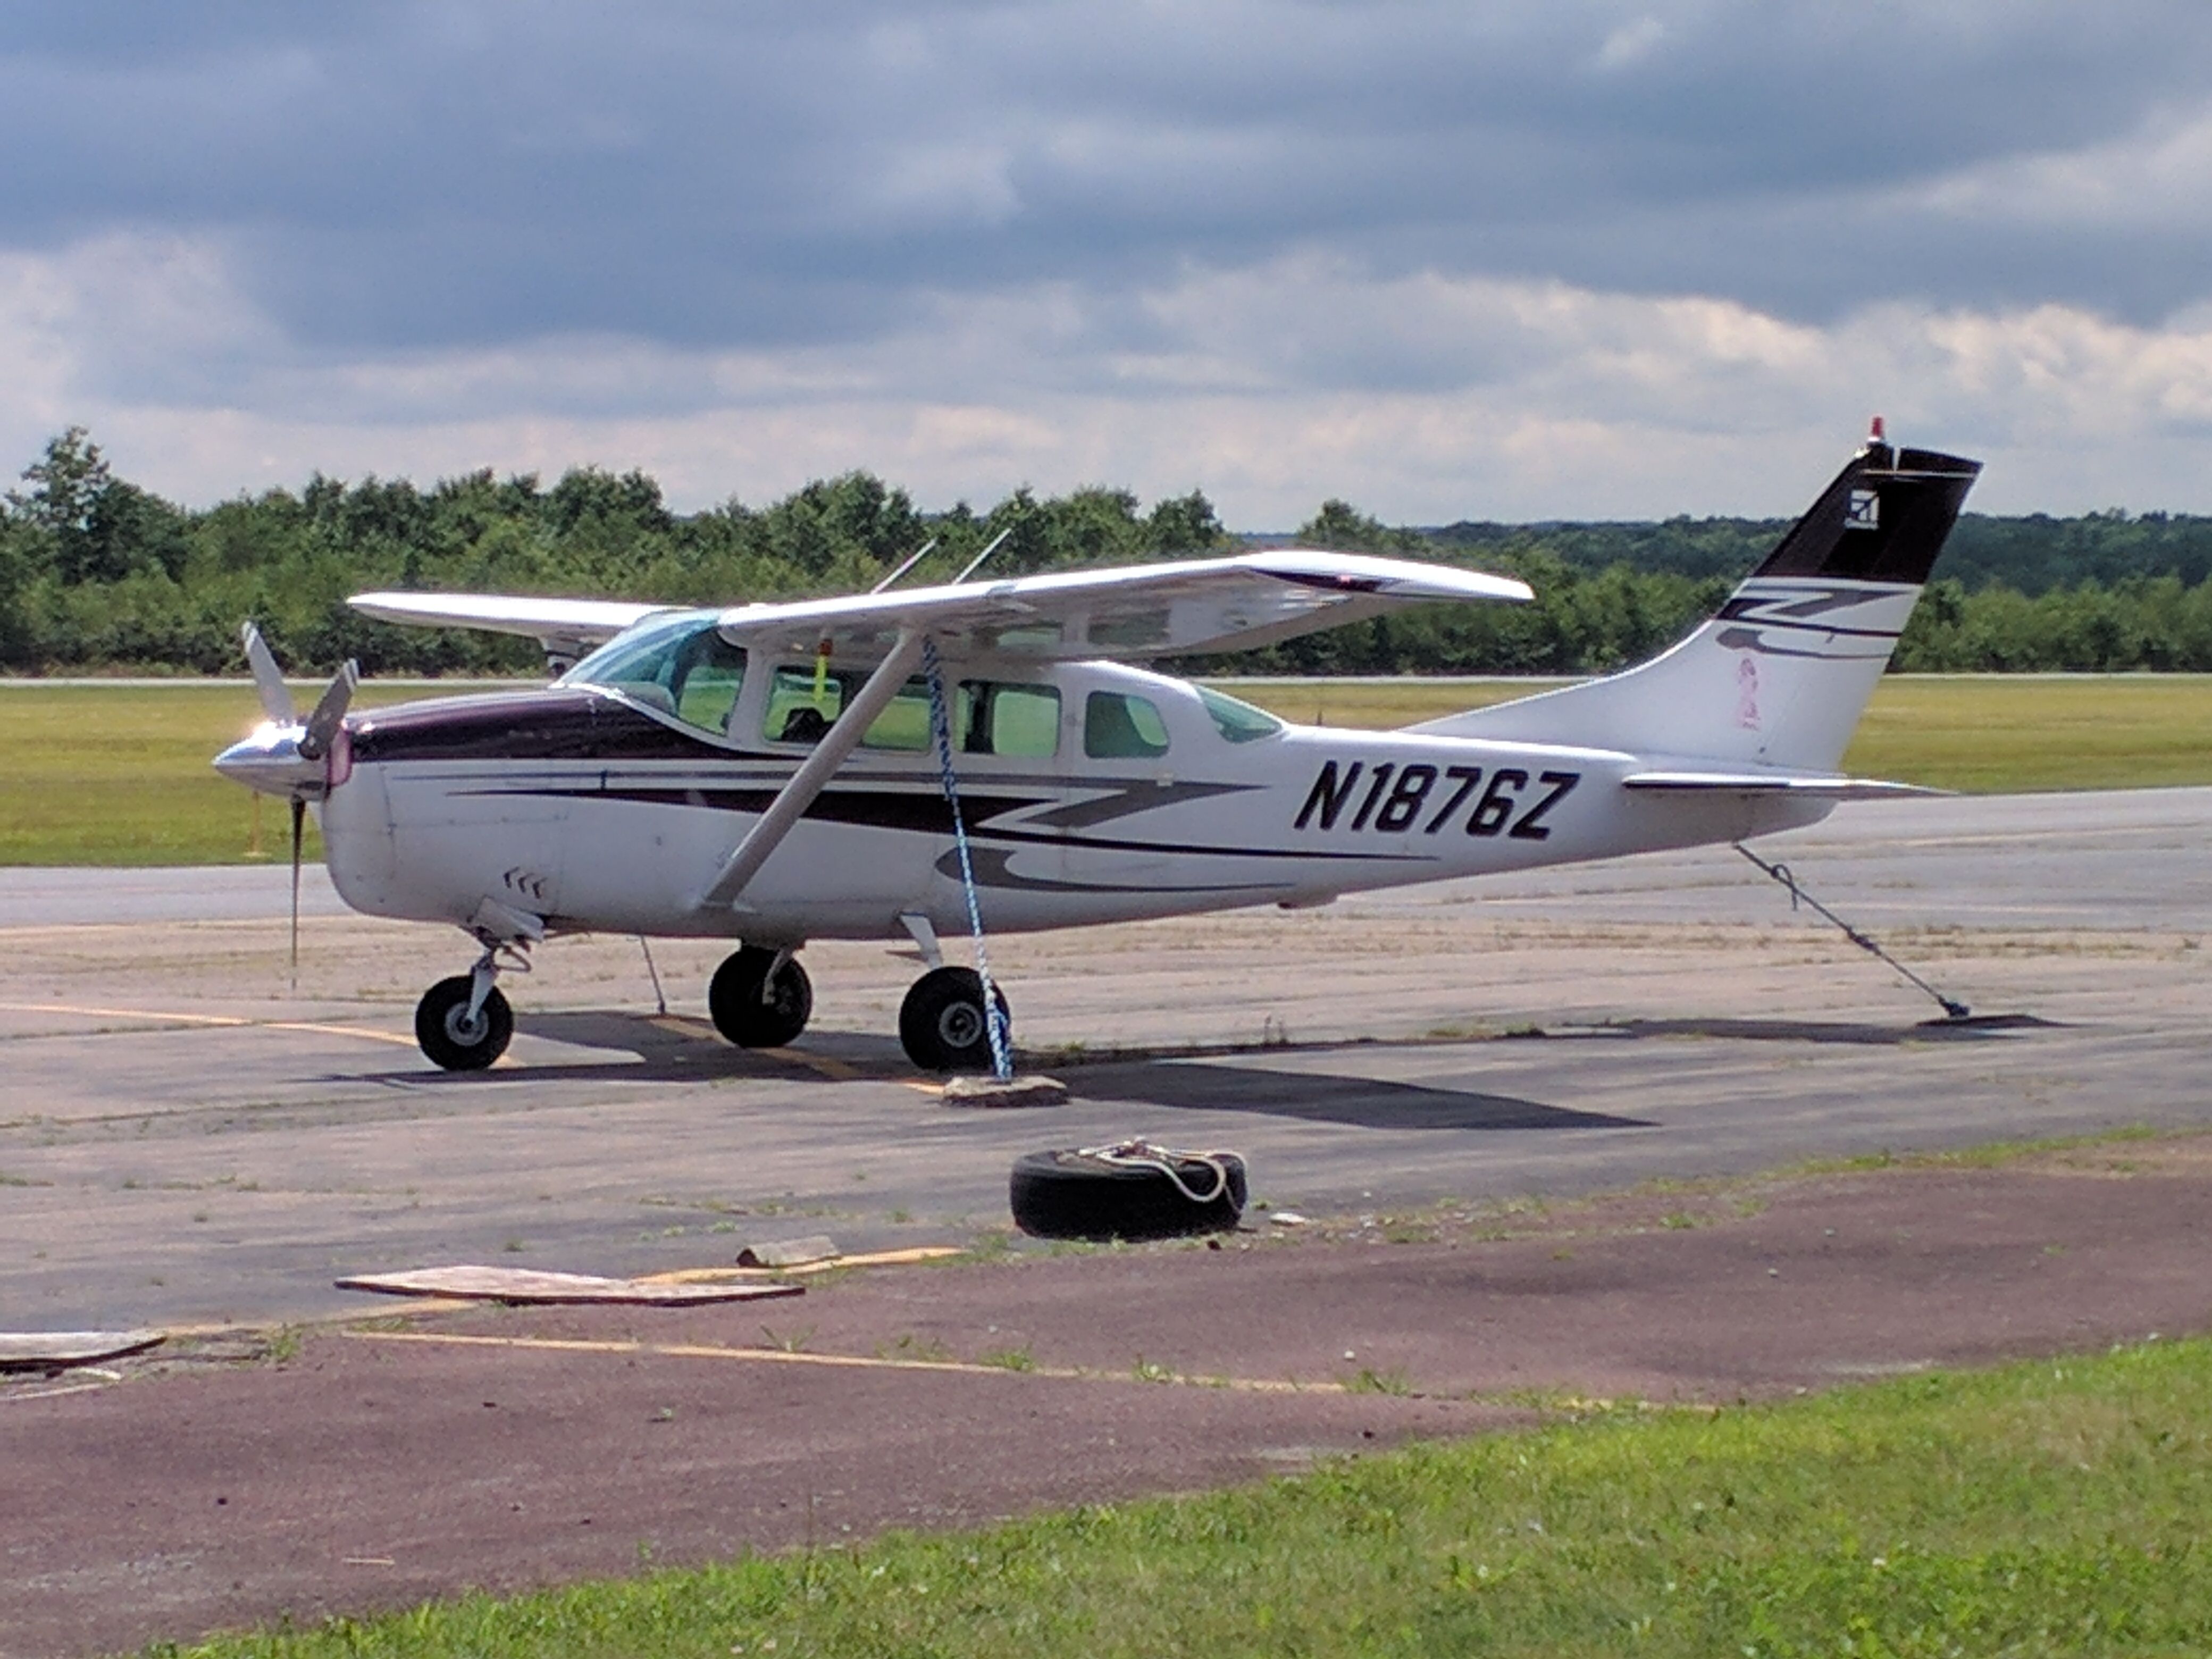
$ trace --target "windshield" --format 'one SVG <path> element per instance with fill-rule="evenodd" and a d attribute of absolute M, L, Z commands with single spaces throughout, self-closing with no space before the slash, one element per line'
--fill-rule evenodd
<path fill-rule="evenodd" d="M 725 735 L 742 686 L 747 653 L 720 636 L 714 612 L 690 612 L 652 621 L 614 639 L 580 661 L 556 683 L 565 685 L 587 685 L 611 690 L 715 735 Z"/>
<path fill-rule="evenodd" d="M 1194 688 L 1220 734 L 1231 743 L 1245 743 L 1273 735 L 1284 729 L 1284 723 L 1272 714 L 1203 685 Z"/>

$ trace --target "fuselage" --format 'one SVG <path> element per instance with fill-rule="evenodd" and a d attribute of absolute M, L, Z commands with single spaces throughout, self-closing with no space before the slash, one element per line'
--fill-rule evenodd
<path fill-rule="evenodd" d="M 732 904 L 701 902 L 727 857 L 805 756 L 860 672 L 803 662 L 738 663 L 715 693 L 617 679 L 402 705 L 351 716 L 349 757 L 319 807 L 330 872 L 346 902 L 368 914 L 471 926 L 488 902 L 560 931 L 723 937 L 792 946 L 813 938 L 895 938 L 918 915 L 939 930 L 965 931 L 967 910 L 925 682 L 912 683 Z M 1653 795 L 1620 787 L 1643 757 L 1600 749 L 1289 726 L 1182 681 L 1111 664 L 1011 662 L 948 664 L 945 674 L 954 776 L 986 927 L 1024 932 L 1268 903 L 1312 905 L 1349 892 L 1740 838 L 1817 819 L 1822 804 Z"/>

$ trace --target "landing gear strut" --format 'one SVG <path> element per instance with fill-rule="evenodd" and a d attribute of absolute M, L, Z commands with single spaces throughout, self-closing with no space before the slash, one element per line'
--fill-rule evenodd
<path fill-rule="evenodd" d="M 989 1072 L 993 1060 L 981 977 L 973 969 L 943 965 L 922 975 L 909 990 L 902 1005 L 899 1018 L 900 1040 L 908 1057 L 922 1070 L 943 1072 Z M 1010 1024 L 1004 993 L 992 987 L 1003 1030 Z"/>
<path fill-rule="evenodd" d="M 708 1000 L 710 1015 L 717 1029 L 732 1043 L 742 1048 L 775 1048 L 792 1042 L 805 1029 L 811 1012 L 811 988 L 808 975 L 790 951 L 746 945 L 726 959 L 710 981 Z"/>
<path fill-rule="evenodd" d="M 526 973 L 529 962 L 513 948 L 489 943 L 470 974 L 443 979 L 426 992 L 417 1006 L 414 1024 L 417 1041 L 427 1058 L 448 1071 L 476 1071 L 489 1067 L 505 1051 L 512 1037 L 514 1019 L 508 1001 L 495 986 L 503 948 L 512 958 L 507 965 Z"/>

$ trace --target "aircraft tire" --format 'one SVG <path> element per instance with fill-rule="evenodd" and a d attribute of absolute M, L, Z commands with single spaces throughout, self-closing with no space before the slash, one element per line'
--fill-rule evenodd
<path fill-rule="evenodd" d="M 1246 1165 L 1236 1153 L 1218 1152 L 1202 1158 L 1170 1154 L 1180 1183 L 1156 1164 L 1115 1163 L 1077 1151 L 1052 1151 L 1027 1154 L 1013 1164 L 1010 1181 L 1010 1205 L 1015 1224 L 1024 1232 L 1037 1237 L 1100 1241 L 1162 1238 L 1233 1230 L 1242 1217 L 1247 1195 Z M 1213 1194 L 1204 1202 L 1194 1201 L 1190 1192 Z"/>
<path fill-rule="evenodd" d="M 972 969 L 948 965 L 933 969 L 916 981 L 902 1000 L 899 1018 L 900 1041 L 909 1059 L 921 1070 L 937 1072 L 983 1072 L 991 1069 L 992 1055 L 983 1009 L 981 977 Z M 994 986 L 994 997 L 1001 1019 L 1012 1033 L 1008 1007 L 1003 991 Z"/>
<path fill-rule="evenodd" d="M 514 1019 L 510 1004 L 496 987 L 490 990 L 476 1020 L 471 1024 L 465 1016 L 474 985 L 471 975 L 455 975 L 435 983 L 421 999 L 416 1012 L 415 1030 L 421 1050 L 436 1065 L 447 1071 L 475 1071 L 488 1068 L 506 1051 L 513 1033 Z"/>
<path fill-rule="evenodd" d="M 708 1000 L 710 1015 L 718 1030 L 735 1046 L 750 1048 L 781 1047 L 802 1034 L 811 1017 L 812 1000 L 811 979 L 795 958 L 787 959 L 776 977 L 770 995 L 763 996 L 763 984 L 777 952 L 764 947 L 746 945 L 726 958 L 710 980 Z"/>

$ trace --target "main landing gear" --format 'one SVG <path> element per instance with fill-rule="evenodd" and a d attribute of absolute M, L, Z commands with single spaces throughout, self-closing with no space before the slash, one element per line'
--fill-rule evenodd
<path fill-rule="evenodd" d="M 812 997 L 810 978 L 790 951 L 747 945 L 726 958 L 713 976 L 708 988 L 708 1009 L 715 1027 L 734 1045 L 749 1048 L 781 1047 L 802 1033 L 811 1012 Z"/>
<path fill-rule="evenodd" d="M 942 1072 L 988 1072 L 993 1064 L 981 978 L 974 969 L 950 965 L 934 968 L 915 982 L 902 1002 L 898 1030 L 902 1047 L 914 1063 L 923 1070 Z M 992 987 L 1003 1030 L 1010 1024 L 1006 995 L 995 986 Z"/>
<path fill-rule="evenodd" d="M 708 1000 L 713 1022 L 722 1035 L 738 1048 L 780 1048 L 804 1032 L 813 1001 L 809 978 L 792 951 L 748 945 L 726 959 L 710 981 Z M 940 1072 L 988 1070 L 992 1060 L 980 976 L 969 969 L 941 965 L 921 976 L 908 991 L 901 1006 L 898 1033 L 907 1054 L 921 1069 Z M 1007 1018 L 1006 996 L 994 987 L 1001 1021 Z"/>

